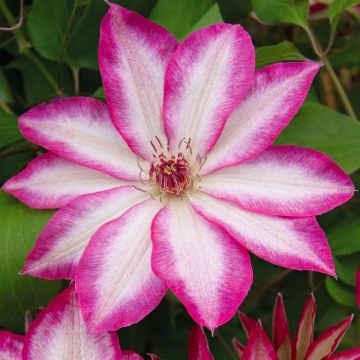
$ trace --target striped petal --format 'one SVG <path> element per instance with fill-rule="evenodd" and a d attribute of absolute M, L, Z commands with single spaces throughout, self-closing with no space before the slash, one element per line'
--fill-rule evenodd
<path fill-rule="evenodd" d="M 43 147 L 64 158 L 95 170 L 101 171 L 124 180 L 138 180 L 139 170 L 136 157 L 129 149 L 114 127 L 110 119 L 106 105 L 98 100 L 82 97 L 69 98 L 52 100 L 49 104 L 41 104 L 22 115 L 19 120 L 20 130 L 26 139 Z"/>
<path fill-rule="evenodd" d="M 188 360 L 213 360 L 213 357 L 210 351 L 208 343 L 206 336 L 202 327 L 195 325 L 191 330 L 189 334 L 188 349 Z"/>
<path fill-rule="evenodd" d="M 0 330 L 0 360 L 22 360 L 22 353 L 24 341 L 25 337 L 2 330 Z"/>
<path fill-rule="evenodd" d="M 335 275 L 335 271 L 331 251 L 324 233 L 317 223 L 315 218 L 311 217 L 303 218 L 290 218 L 271 216 L 253 213 L 242 209 L 233 203 L 217 199 L 204 193 L 198 192 L 194 192 L 190 195 L 190 199 L 196 211 L 210 221 L 223 228 L 244 247 L 259 257 L 274 264 L 285 267 L 300 270 L 309 270 L 322 272 L 331 275 Z"/>
<path fill-rule="evenodd" d="M 252 329 L 256 326 L 257 322 L 256 320 L 250 317 L 245 314 L 240 312 L 238 315 L 239 315 L 239 319 L 240 321 L 246 336 L 249 339 Z"/>
<path fill-rule="evenodd" d="M 287 320 L 285 310 L 283 299 L 281 294 L 278 294 L 276 300 L 274 308 L 273 317 L 273 339 L 274 349 L 276 353 L 279 360 L 292 360 L 292 344 L 290 331 Z"/>
<path fill-rule="evenodd" d="M 360 348 L 353 348 L 355 349 L 346 350 L 335 354 L 328 358 L 328 360 L 360 360 Z"/>
<path fill-rule="evenodd" d="M 322 333 L 311 345 L 304 360 L 315 360 L 327 358 L 329 356 L 334 352 L 348 329 L 353 319 L 353 314 L 338 324 L 331 327 Z"/>
<path fill-rule="evenodd" d="M 262 327 L 260 322 L 258 322 L 255 327 L 251 331 L 249 340 L 246 346 L 241 360 L 277 360 L 275 352 L 270 341 Z"/>
<path fill-rule="evenodd" d="M 120 217 L 100 227 L 91 240 L 80 261 L 76 276 L 76 288 L 80 301 L 82 310 L 89 329 L 93 332 L 112 330 L 131 325 L 141 320 L 157 306 L 165 294 L 166 288 L 162 281 L 153 274 L 151 267 L 151 236 L 150 228 L 153 217 L 159 211 L 162 206 L 160 202 L 149 199 L 131 208 Z"/>
<path fill-rule="evenodd" d="M 45 209 L 62 207 L 75 198 L 81 195 L 104 190 L 126 184 L 126 182 L 117 179 L 98 171 L 93 170 L 61 158 L 50 152 L 48 152 L 31 161 L 25 169 L 4 184 L 3 188 L 6 192 L 10 193 L 29 206 L 34 208 Z"/>
<path fill-rule="evenodd" d="M 121 360 L 121 352 L 116 333 L 89 334 L 82 316 L 73 286 L 70 286 L 54 299 L 46 309 L 42 311 L 35 321 L 31 325 L 26 337 L 26 341 L 24 347 L 23 360 L 67 360 L 71 359 L 82 360 Z"/>
<path fill-rule="evenodd" d="M 112 3 L 101 24 L 99 51 L 99 62 L 105 93 L 111 116 L 115 125 L 125 140 L 135 153 L 144 158 L 152 160 L 152 150 L 150 146 L 150 140 L 154 141 L 156 136 L 164 138 L 161 118 L 163 101 L 164 75 L 166 66 L 177 45 L 177 41 L 168 31 L 138 14 Z"/>
<path fill-rule="evenodd" d="M 131 350 L 122 350 L 121 357 L 122 360 L 144 360 L 140 355 Z"/>
<path fill-rule="evenodd" d="M 250 88 L 254 74 L 254 49 L 249 35 L 240 25 L 220 24 L 215 24 L 192 33 L 179 45 L 168 66 L 165 77 L 164 112 L 165 129 L 170 141 L 171 146 L 174 152 L 182 138 L 191 139 L 192 148 L 194 153 L 198 153 L 202 156 L 206 155 L 215 144 L 230 114 Z"/>
<path fill-rule="evenodd" d="M 91 237 L 97 230 L 102 225 L 120 216 L 124 213 L 132 206 L 148 198 L 147 193 L 142 192 L 131 186 L 127 187 L 120 187 L 105 191 L 81 196 L 73 200 L 54 215 L 42 231 L 27 259 L 21 274 L 27 274 L 48 279 L 74 279 L 77 265 L 82 254 L 89 242 Z"/>
<path fill-rule="evenodd" d="M 294 146 L 279 146 L 270 148 L 257 158 L 236 166 L 225 168 L 211 174 L 202 177 L 201 186 L 203 191 L 219 198 L 234 201 L 241 207 L 247 210 L 270 215 L 275 215 L 301 217 L 322 214 L 342 204 L 352 197 L 354 191 L 354 187 L 349 176 L 344 173 L 330 158 L 323 154 L 311 149 Z"/>
<path fill-rule="evenodd" d="M 216 145 L 209 155 L 205 164 L 202 169 L 203 175 L 217 169 L 237 164 L 257 156 L 270 146 L 284 128 L 288 125 L 303 103 L 313 80 L 320 67 L 319 63 L 310 61 L 291 63 L 275 63 L 256 72 L 254 84 L 246 98 L 232 113 Z"/>
<path fill-rule="evenodd" d="M 310 294 L 304 306 L 298 326 L 295 334 L 293 350 L 294 351 L 293 356 L 294 360 L 304 360 L 309 347 L 313 340 L 314 329 L 314 325 L 316 310 L 316 306 L 314 294 Z"/>
<path fill-rule="evenodd" d="M 252 280 L 252 270 L 248 253 L 229 236 L 225 231 L 196 214 L 187 199 L 178 199 L 173 200 L 155 216 L 152 226 L 152 237 L 153 243 L 152 266 L 155 273 L 164 280 L 167 285 L 184 304 L 192 318 L 200 325 L 204 325 L 212 330 L 228 321 L 234 314 L 249 290 Z"/>

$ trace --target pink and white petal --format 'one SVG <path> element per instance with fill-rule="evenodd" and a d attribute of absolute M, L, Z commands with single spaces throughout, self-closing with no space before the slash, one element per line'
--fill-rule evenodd
<path fill-rule="evenodd" d="M 241 360 L 277 360 L 276 354 L 268 337 L 262 327 L 260 322 L 258 322 L 255 327 L 251 331 L 249 340 L 246 346 Z"/>
<path fill-rule="evenodd" d="M 122 350 L 121 357 L 122 360 L 145 360 L 140 355 L 135 352 L 131 350 L 125 349 L 127 350 Z"/>
<path fill-rule="evenodd" d="M 150 360 L 160 360 L 160 358 L 154 354 L 150 353 L 147 353 L 148 357 L 149 355 Z"/>
<path fill-rule="evenodd" d="M 239 318 L 244 331 L 247 338 L 249 338 L 252 330 L 256 325 L 258 321 L 250 317 L 243 313 L 239 312 Z"/>
<path fill-rule="evenodd" d="M 199 191 L 190 193 L 190 200 L 196 211 L 204 217 L 224 229 L 245 248 L 259 257 L 276 265 L 298 270 L 308 270 L 322 272 L 334 276 L 335 272 L 331 251 L 324 233 L 314 217 L 298 218 L 290 218 L 264 215 L 250 212 L 242 209 L 234 203 L 218 199 Z"/>
<path fill-rule="evenodd" d="M 292 360 L 292 344 L 290 331 L 287 320 L 285 310 L 283 299 L 280 293 L 277 296 L 274 308 L 273 317 L 273 342 L 276 353 L 279 360 Z"/>
<path fill-rule="evenodd" d="M 162 111 L 164 87 L 164 76 L 166 67 L 170 58 L 177 46 L 177 40 L 167 30 L 136 13 L 112 3 L 101 24 L 99 50 L 99 62 L 105 93 L 111 116 L 115 126 L 133 151 L 140 156 L 148 160 L 152 160 L 152 149 L 150 145 L 150 140 L 155 141 L 156 135 L 166 142 L 162 122 Z"/>
<path fill-rule="evenodd" d="M 0 360 L 22 360 L 22 353 L 24 341 L 25 337 L 7 331 L 1 330 L 0 333 Z"/>
<path fill-rule="evenodd" d="M 329 356 L 334 352 L 348 329 L 353 319 L 353 314 L 342 321 L 338 324 L 333 326 L 326 330 L 311 344 L 306 356 L 304 360 L 315 360 L 327 358 Z"/>
<path fill-rule="evenodd" d="M 233 167 L 228 167 L 202 177 L 201 190 L 219 198 L 233 201 L 246 210 L 264 214 L 299 217 L 311 216 L 324 213 L 347 201 L 353 196 L 354 186 L 349 176 L 327 156 L 314 150 L 295 146 L 278 146 L 270 148 L 257 158 Z"/>
<path fill-rule="evenodd" d="M 152 225 L 152 239 L 153 243 L 152 262 L 152 267 L 155 273 L 164 280 L 166 284 L 177 297 L 182 301 L 195 322 L 212 330 L 230 320 L 249 291 L 252 280 L 252 269 L 248 253 L 221 228 L 201 217 L 193 210 L 188 200 L 179 198 L 172 201 L 156 215 Z"/>
<path fill-rule="evenodd" d="M 352 349 L 346 350 L 335 354 L 328 358 L 328 360 L 360 360 L 360 348 L 354 348 Z"/>
<path fill-rule="evenodd" d="M 316 310 L 316 306 L 314 294 L 310 294 L 307 299 L 302 312 L 301 316 L 296 332 L 294 340 L 293 351 L 293 360 L 304 360 L 308 350 L 313 340 L 314 329 L 314 325 Z"/>
<path fill-rule="evenodd" d="M 82 317 L 74 287 L 70 286 L 55 298 L 45 310 L 44 309 L 31 325 L 26 337 L 26 341 L 24 347 L 23 360 L 67 360 L 71 359 L 84 360 L 94 359 L 111 360 L 121 360 L 121 352 L 116 333 L 89 334 L 86 329 L 86 325 Z"/>
<path fill-rule="evenodd" d="M 164 114 L 165 130 L 169 138 L 172 150 L 176 151 L 179 143 L 183 138 L 190 139 L 193 153 L 205 156 L 214 146 L 230 114 L 247 93 L 252 83 L 254 75 L 254 48 L 249 34 L 239 25 L 221 24 L 216 24 L 191 33 L 179 46 L 171 59 L 165 74 Z"/>
<path fill-rule="evenodd" d="M 275 63 L 255 72 L 255 80 L 251 89 L 245 100 L 232 112 L 216 145 L 209 154 L 201 172 L 204 174 L 251 159 L 259 155 L 271 145 L 283 129 L 288 125 L 303 103 L 313 80 L 321 65 L 312 61 L 301 62 Z"/>
<path fill-rule="evenodd" d="M 245 348 L 245 347 L 241 342 L 234 338 L 232 340 L 232 344 L 235 351 L 239 359 L 241 359 L 243 355 Z"/>
<path fill-rule="evenodd" d="M 99 332 L 109 330 L 116 330 L 122 327 L 131 325 L 141 320 L 153 310 L 161 301 L 167 290 L 162 280 L 155 276 L 151 268 L 151 223 L 153 218 L 163 205 L 158 201 L 150 199 L 132 207 L 120 217 L 104 225 L 94 234 L 81 259 L 76 274 L 76 288 L 81 306 L 88 328 L 92 332 Z"/>
<path fill-rule="evenodd" d="M 122 181 L 101 172 L 90 169 L 64 159 L 50 152 L 39 156 L 30 162 L 28 166 L 22 171 L 7 181 L 3 186 L 3 190 L 10 193 L 29 206 L 34 208 L 45 209 L 62 207 L 75 198 L 81 195 L 109 189 L 123 185 L 129 184 L 129 182 Z"/>
<path fill-rule="evenodd" d="M 356 269 L 355 280 L 355 290 L 356 304 L 359 309 L 360 309 L 360 267 L 358 267 L 357 271 Z"/>
<path fill-rule="evenodd" d="M 43 147 L 64 158 L 95 170 L 101 171 L 118 178 L 125 180 L 138 180 L 139 172 L 136 155 L 132 153 L 111 122 L 108 111 L 107 106 L 99 100 L 83 97 L 77 97 L 52 100 L 50 103 L 42 103 L 19 117 L 19 128 L 26 139 Z"/>
<path fill-rule="evenodd" d="M 28 274 L 39 277 L 49 279 L 74 279 L 76 268 L 84 250 L 88 244 L 92 235 L 104 224 L 120 216 L 127 211 L 130 207 L 147 199 L 149 195 L 131 186 L 126 186 L 95 193 L 81 196 L 73 200 L 61 209 L 52 217 L 39 236 L 32 251 L 29 254 L 21 274 Z"/>
<path fill-rule="evenodd" d="M 203 329 L 201 326 L 195 325 L 190 331 L 189 335 L 188 346 L 188 360 L 213 360 L 213 357 L 210 351 L 207 339 Z"/>

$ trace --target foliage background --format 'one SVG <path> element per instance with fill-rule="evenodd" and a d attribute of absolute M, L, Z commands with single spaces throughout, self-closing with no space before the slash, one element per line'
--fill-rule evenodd
<path fill-rule="evenodd" d="M 309 146 L 329 154 L 351 175 L 358 189 L 360 185 L 360 123 L 355 119 L 360 117 L 360 79 L 359 75 L 360 43 L 359 14 L 351 8 L 357 1 L 337 0 L 323 16 L 312 14 L 309 20 L 309 5 L 307 0 L 119 0 L 115 2 L 138 12 L 163 25 L 182 40 L 192 30 L 217 22 L 240 23 L 250 32 L 257 50 L 257 68 L 278 61 L 320 59 L 325 65 L 316 79 L 304 106 L 277 142 Z M 25 20 L 20 29 L 14 32 L 0 32 L 0 184 L 16 173 L 43 150 L 23 139 L 17 129 L 17 115 L 37 104 L 52 98 L 79 95 L 93 96 L 104 99 L 97 62 L 97 49 L 100 21 L 108 6 L 101 0 L 25 0 Z M 328 236 L 336 261 L 338 281 L 319 274 L 291 271 L 274 266 L 252 257 L 256 280 L 248 297 L 241 307 L 241 311 L 262 319 L 264 326 L 269 330 L 275 294 L 281 290 L 285 299 L 290 325 L 293 331 L 307 294 L 311 291 L 315 292 L 318 306 L 317 333 L 354 311 L 357 315 L 342 345 L 343 349 L 360 344 L 360 312 L 356 309 L 354 290 L 355 270 L 360 264 L 360 201 L 358 192 L 350 202 L 326 215 L 318 218 Z M 0 193 L 0 325 L 8 330 L 24 332 L 24 313 L 28 308 L 34 313 L 38 307 L 45 305 L 67 284 L 55 281 L 51 282 L 17 275 L 41 228 L 53 212 L 31 210 L 10 196 Z M 158 308 L 141 323 L 119 332 L 122 348 L 132 348 L 141 353 L 153 352 L 165 359 L 186 359 L 187 333 L 193 323 L 177 299 L 170 292 Z M 235 355 L 231 347 L 231 337 L 245 338 L 236 316 L 229 324 L 217 330 L 210 340 L 210 345 L 217 359 L 233 359 Z M 18 22 L 19 3 L 15 0 L 0 0 L 0 24 L 7 27 Z M 330 41 L 327 55 L 322 52 Z M 254 20 L 254 10 L 260 20 Z"/>

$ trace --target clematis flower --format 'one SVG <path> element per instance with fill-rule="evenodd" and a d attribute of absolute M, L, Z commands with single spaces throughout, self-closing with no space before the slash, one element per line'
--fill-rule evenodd
<path fill-rule="evenodd" d="M 317 339 L 313 340 L 314 330 L 314 324 L 316 309 L 315 299 L 312 294 L 308 297 L 301 315 L 294 339 L 291 338 L 289 327 L 287 322 L 284 304 L 281 294 L 278 294 L 274 308 L 272 330 L 273 330 L 272 343 L 262 327 L 261 322 L 251 318 L 241 313 L 239 315 L 244 331 L 248 339 L 246 346 L 233 338 L 233 346 L 238 356 L 239 360 L 348 360 L 360 360 L 360 348 L 350 349 L 333 354 L 335 351 L 349 327 L 351 323 L 353 316 L 348 317 L 339 323 L 325 330 Z M 195 335 L 190 335 L 190 342 L 194 342 L 193 350 L 202 349 L 202 355 L 189 360 L 212 360 L 213 358 L 210 352 L 205 334 L 198 328 Z"/>
<path fill-rule="evenodd" d="M 25 336 L 22 336 L 5 331 L 0 331 L 0 359 L 7 360 L 69 360 L 73 359 L 82 360 L 96 360 L 100 359 L 109 360 L 119 360 L 125 358 L 121 356 L 121 352 L 116 333 L 89 334 L 86 329 L 86 326 L 81 313 L 73 285 L 66 289 L 53 300 L 46 309 L 44 309 L 31 325 Z"/>
<path fill-rule="evenodd" d="M 313 338 L 314 330 L 314 323 L 316 310 L 315 297 L 311 294 L 308 298 L 305 304 L 296 332 L 295 336 L 292 340 L 286 317 L 284 303 L 280 293 L 276 299 L 273 316 L 273 341 L 271 342 L 262 327 L 261 322 L 250 318 L 243 314 L 239 315 L 245 332 L 248 337 L 248 342 L 246 346 L 241 345 L 239 342 L 235 341 L 237 351 L 241 360 L 324 360 L 356 360 L 360 359 L 360 348 L 356 348 L 347 350 L 334 354 L 335 351 L 349 327 L 353 318 L 352 315 L 348 317 L 339 323 L 327 329 L 314 340 Z"/>
<path fill-rule="evenodd" d="M 156 307 L 169 289 L 182 301 L 195 322 L 212 330 L 228 321 L 236 312 L 251 286 L 252 272 L 248 250 L 271 263 L 291 269 L 316 271 L 336 275 L 327 239 L 314 218 L 346 201 L 354 194 L 351 179 L 327 156 L 311 149 L 292 146 L 270 146 L 298 111 L 320 66 L 312 61 L 273 64 L 255 72 L 254 49 L 249 35 L 240 25 L 216 24 L 192 33 L 180 44 L 164 28 L 118 5 L 112 4 L 101 25 L 99 60 L 107 104 L 85 97 L 61 99 L 37 106 L 21 116 L 19 122 L 20 130 L 26 138 L 50 151 L 31 162 L 28 167 L 5 184 L 4 189 L 35 209 L 60 208 L 42 231 L 21 273 L 49 279 L 75 279 L 80 305 L 88 328 L 95 332 L 117 329 L 138 322 Z"/>

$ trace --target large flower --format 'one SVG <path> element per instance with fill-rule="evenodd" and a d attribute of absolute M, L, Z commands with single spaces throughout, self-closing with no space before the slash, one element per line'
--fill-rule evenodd
<path fill-rule="evenodd" d="M 43 310 L 31 325 L 25 336 L 22 336 L 5 331 L 0 331 L 0 359 L 7 360 L 95 360 L 101 359 L 106 360 L 116 360 L 125 359 L 121 355 L 121 351 L 116 333 L 88 334 L 78 303 L 77 297 L 73 286 L 70 286 L 54 299 L 47 308 Z"/>
<path fill-rule="evenodd" d="M 320 66 L 317 62 L 277 63 L 255 72 L 253 46 L 249 35 L 240 25 L 218 24 L 196 31 L 180 44 L 164 29 L 139 15 L 112 3 L 101 25 L 99 59 L 107 103 L 81 97 L 57 100 L 37 106 L 20 117 L 20 130 L 27 139 L 51 151 L 32 161 L 27 168 L 5 184 L 4 189 L 33 208 L 61 208 L 44 228 L 26 262 L 22 273 L 50 279 L 74 279 L 85 320 L 92 331 L 112 330 L 138 322 L 157 306 L 169 287 L 179 298 L 197 323 L 214 329 L 231 318 L 246 295 L 252 282 L 252 270 L 247 250 L 272 263 L 293 269 L 318 271 L 334 276 L 332 256 L 325 236 L 314 216 L 323 213 L 348 200 L 355 190 L 349 177 L 325 155 L 310 149 L 291 146 L 270 146 L 298 111 Z"/>

